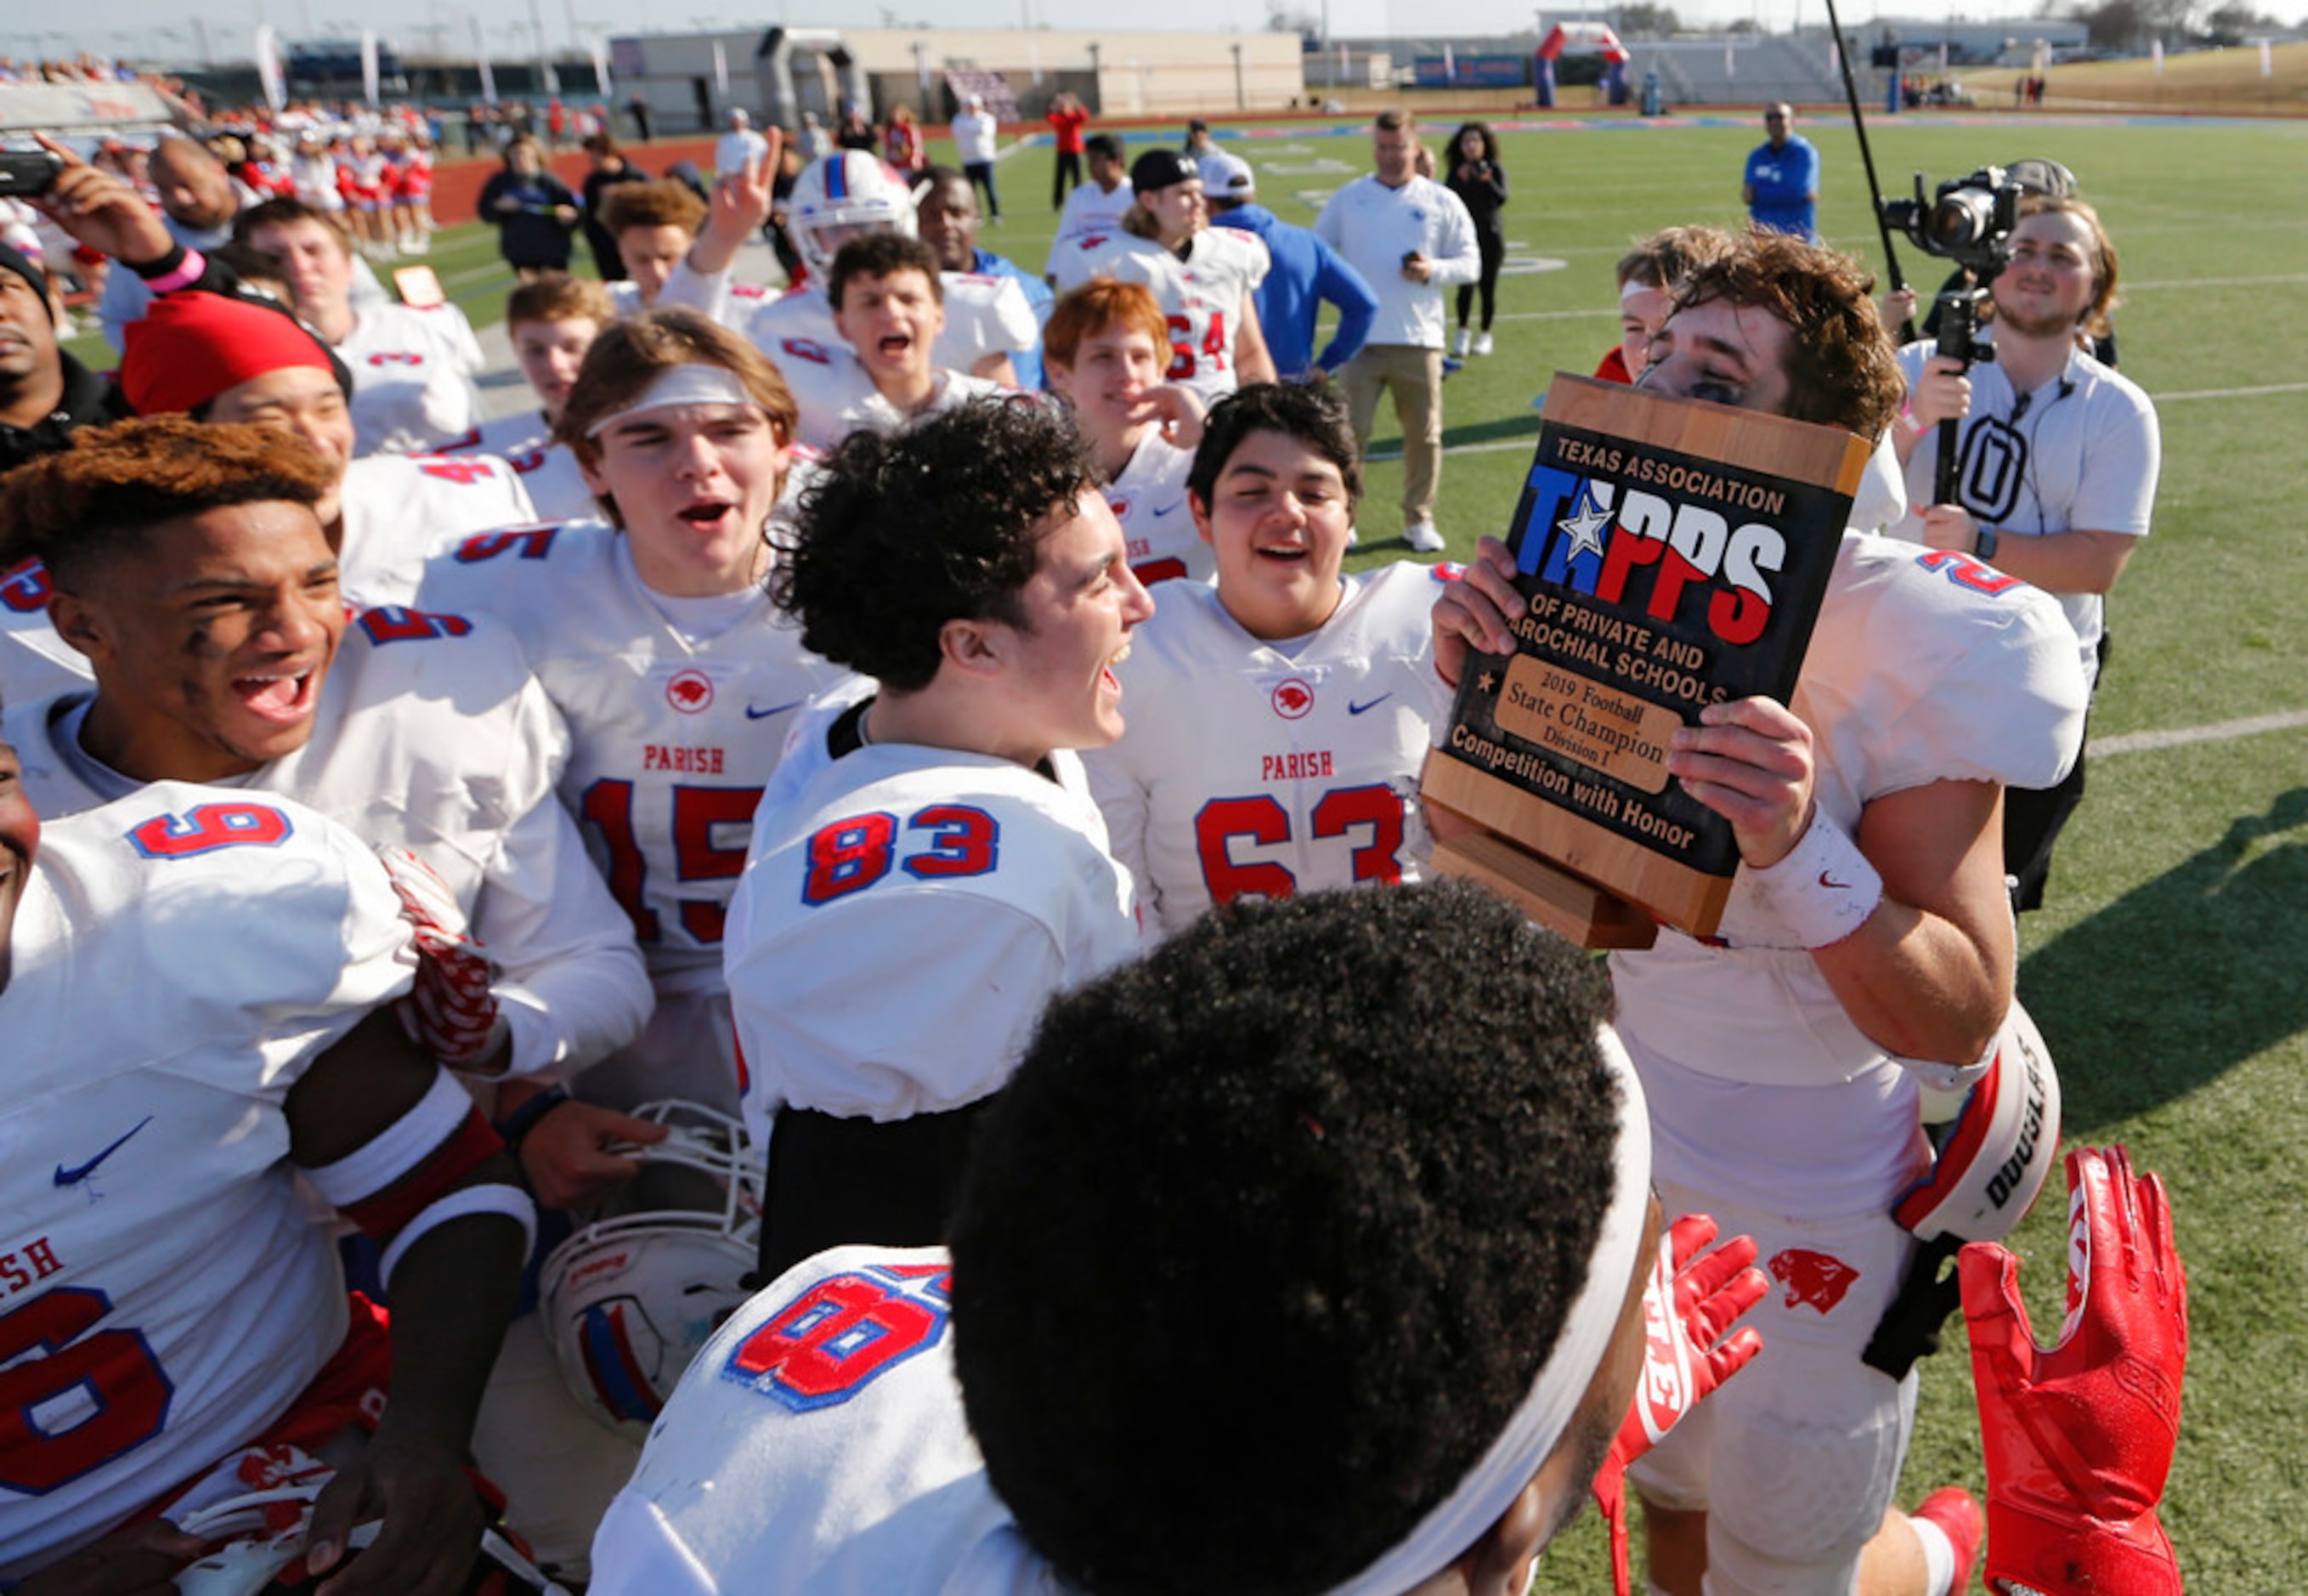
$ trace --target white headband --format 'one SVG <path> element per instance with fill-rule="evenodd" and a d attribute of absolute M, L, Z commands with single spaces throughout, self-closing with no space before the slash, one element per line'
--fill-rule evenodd
<path fill-rule="evenodd" d="M 1632 1064 L 1613 1027 L 1599 1029 L 1600 1053 L 1620 1091 L 1612 1200 L 1604 1216 L 1584 1285 L 1567 1315 L 1558 1340 L 1533 1382 L 1530 1393 L 1485 1454 L 1449 1497 L 1429 1512 L 1408 1535 L 1355 1577 L 1333 1588 L 1327 1596 L 1399 1596 L 1453 1563 L 1501 1518 L 1560 1442 L 1614 1339 L 1644 1241 L 1651 1183 L 1651 1144 L 1647 1104 Z"/>
<path fill-rule="evenodd" d="M 1661 285 L 1643 282 L 1639 280 L 1631 279 L 1620 288 L 1619 298 L 1623 306 L 1631 298 L 1640 294 L 1660 291 Z"/>
<path fill-rule="evenodd" d="M 602 416 L 586 430 L 588 438 L 598 437 L 606 428 L 629 416 L 650 410 L 698 403 L 726 403 L 760 408 L 759 401 L 747 391 L 737 374 L 718 365 L 702 362 L 689 362 L 666 368 L 642 395 L 624 408 Z"/>

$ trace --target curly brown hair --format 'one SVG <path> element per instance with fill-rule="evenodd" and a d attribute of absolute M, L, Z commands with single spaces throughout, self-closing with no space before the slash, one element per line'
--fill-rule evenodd
<path fill-rule="evenodd" d="M 1904 401 L 1905 382 L 1873 300 L 1875 277 L 1852 256 L 1781 233 L 1751 230 L 1714 260 L 1696 263 L 1675 293 L 1675 311 L 1720 299 L 1736 307 L 1758 307 L 1787 324 L 1794 332 L 1787 368 L 1791 395 L 1786 413 L 1794 419 L 1839 427 L 1872 440 L 1880 438 Z"/>
<path fill-rule="evenodd" d="M 707 206 L 692 189 L 676 179 L 666 178 L 645 183 L 620 184 L 611 188 L 602 200 L 599 220 L 613 236 L 631 228 L 674 226 L 694 236 L 707 217 Z"/>
<path fill-rule="evenodd" d="M 43 561 L 58 587 L 70 591 L 102 562 L 117 555 L 142 552 L 148 530 L 160 523 L 225 506 L 283 502 L 314 507 L 338 486 L 339 468 L 296 435 L 253 424 L 202 424 L 184 414 L 168 414 L 79 430 L 65 451 L 39 457 L 0 478 L 0 567 L 35 556 Z"/>

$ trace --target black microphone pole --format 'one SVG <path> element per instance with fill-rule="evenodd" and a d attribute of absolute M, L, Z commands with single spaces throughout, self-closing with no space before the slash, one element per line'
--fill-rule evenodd
<path fill-rule="evenodd" d="M 1835 0 L 1826 0 L 1826 8 L 1841 71 L 1841 74 L 1867 180 L 1870 206 L 1876 219 L 1886 257 L 1886 271 L 1890 288 L 1895 293 L 1907 288 L 1899 268 L 1890 228 L 1882 209 L 1882 187 L 1877 177 L 1855 80 L 1848 41 L 1841 27 Z M 1912 342 L 1917 337 L 1912 314 L 1903 323 L 1899 332 L 1902 343 Z"/>

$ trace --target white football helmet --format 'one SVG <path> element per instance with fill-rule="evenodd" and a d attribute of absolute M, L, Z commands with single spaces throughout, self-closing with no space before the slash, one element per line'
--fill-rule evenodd
<path fill-rule="evenodd" d="M 590 1221 L 547 1255 L 541 1272 L 539 1308 L 564 1379 L 581 1405 L 606 1427 L 638 1440 L 643 1436 L 693 1357 L 748 1292 L 739 1281 L 755 1264 L 764 1176 L 737 1120 L 693 1102 L 661 1101 L 640 1106 L 633 1115 L 666 1126 L 670 1133 L 660 1143 L 620 1149 L 641 1162 L 642 1168 Z"/>
<path fill-rule="evenodd" d="M 912 191 L 896 170 L 865 151 L 845 150 L 828 154 L 810 163 L 798 176 L 786 203 L 786 231 L 811 272 L 822 284 L 842 244 L 875 231 L 895 231 L 908 237 L 917 237 L 917 207 Z"/>
<path fill-rule="evenodd" d="M 2030 1016 L 2015 999 L 2002 1029 L 1988 1072 L 1972 1087 L 1951 1125 L 1939 1133 L 1933 1167 L 1894 1205 L 1893 1218 L 1922 1240 L 2000 1241 L 2008 1236 L 2032 1205 L 2058 1161 L 2062 1107 L 2060 1083 L 2047 1047 Z"/>

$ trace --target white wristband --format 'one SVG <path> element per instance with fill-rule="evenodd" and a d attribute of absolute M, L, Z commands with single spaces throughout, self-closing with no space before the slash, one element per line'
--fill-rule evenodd
<path fill-rule="evenodd" d="M 1882 898 L 1882 878 L 1857 847 L 1823 812 L 1814 808 L 1811 824 L 1788 854 L 1770 867 L 1744 867 L 1771 908 L 1807 951 L 1828 946 L 1854 934 L 1872 915 Z"/>
<path fill-rule="evenodd" d="M 426 1206 L 404 1225 L 383 1252 L 379 1264 L 380 1279 L 389 1287 L 393 1273 L 413 1244 L 425 1235 L 458 1218 L 484 1214 L 497 1214 L 519 1223 L 525 1233 L 524 1255 L 534 1247 L 536 1234 L 536 1210 L 533 1199 L 521 1188 L 499 1182 L 487 1182 L 454 1190 Z"/>

